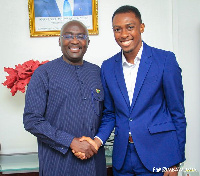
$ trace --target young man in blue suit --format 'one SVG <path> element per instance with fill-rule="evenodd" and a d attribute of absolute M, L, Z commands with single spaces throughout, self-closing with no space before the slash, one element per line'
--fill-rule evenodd
<path fill-rule="evenodd" d="M 35 17 L 58 17 L 65 16 L 63 14 L 64 8 L 63 10 L 64 2 L 65 0 L 34 0 L 34 5 Z M 70 5 L 71 13 L 67 13 L 68 15 L 66 16 L 81 16 L 92 15 L 92 0 L 69 0 L 67 3 Z"/>
<path fill-rule="evenodd" d="M 104 103 L 104 113 L 100 127 L 94 140 L 97 148 L 104 144 L 115 126 L 115 135 L 113 149 L 113 160 L 112 160 L 114 176 L 134 175 L 151 176 L 159 176 L 163 175 L 176 176 L 178 173 L 178 165 L 185 160 L 186 126 L 186 122 L 184 108 L 184 95 L 182 81 L 181 70 L 176 60 L 175 56 L 172 52 L 166 51 L 148 46 L 142 39 L 141 35 L 144 31 L 145 26 L 142 22 L 141 15 L 137 8 L 130 6 L 122 6 L 114 12 L 112 19 L 113 30 L 116 41 L 122 50 L 111 58 L 103 62 L 101 69 L 102 82 L 105 94 Z M 86 140 L 90 141 L 92 140 L 84 136 L 81 140 Z"/>

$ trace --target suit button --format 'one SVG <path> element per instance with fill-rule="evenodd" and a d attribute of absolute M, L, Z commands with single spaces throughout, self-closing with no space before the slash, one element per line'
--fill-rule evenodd
<path fill-rule="evenodd" d="M 129 118 L 129 121 L 133 121 L 133 119 L 131 118 Z"/>

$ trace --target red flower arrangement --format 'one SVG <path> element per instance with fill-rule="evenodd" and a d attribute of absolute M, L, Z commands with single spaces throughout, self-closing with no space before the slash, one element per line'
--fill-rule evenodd
<path fill-rule="evenodd" d="M 10 76 L 6 76 L 6 81 L 3 83 L 2 84 L 8 88 L 11 89 L 12 96 L 14 96 L 15 95 L 17 91 L 21 91 L 23 94 L 25 91 L 25 87 L 29 82 L 33 73 L 39 66 L 44 64 L 48 62 L 49 61 L 44 61 L 40 63 L 39 61 L 30 60 L 28 61 L 27 61 L 22 64 L 15 65 L 15 69 L 7 67 L 8 68 L 4 67 L 4 71 L 8 73 L 9 75 Z"/>

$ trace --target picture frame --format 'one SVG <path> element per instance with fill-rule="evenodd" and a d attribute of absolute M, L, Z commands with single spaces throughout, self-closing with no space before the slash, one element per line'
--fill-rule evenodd
<path fill-rule="evenodd" d="M 69 1 L 73 7 L 73 14 L 70 16 L 62 16 L 65 15 L 60 12 L 64 9 L 59 8 L 58 9 L 59 5 L 63 3 L 63 0 L 28 0 L 29 19 L 30 37 L 44 37 L 59 36 L 60 34 L 60 30 L 63 24 L 67 22 L 72 20 L 76 20 L 80 21 L 84 24 L 85 24 L 88 30 L 90 36 L 91 35 L 98 35 L 98 0 L 69 0 Z M 81 7 L 84 6 L 83 8 Z"/>

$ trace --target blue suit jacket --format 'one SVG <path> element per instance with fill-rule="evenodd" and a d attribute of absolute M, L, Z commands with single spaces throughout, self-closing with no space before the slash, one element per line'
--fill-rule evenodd
<path fill-rule="evenodd" d="M 62 16 L 57 5 L 56 0 L 34 0 L 34 3 L 35 17 L 58 17 Z M 73 16 L 77 16 L 92 15 L 92 1 L 90 0 L 74 0 L 74 7 L 73 12 L 74 12 Z"/>
<path fill-rule="evenodd" d="M 184 94 L 182 84 L 181 70 L 173 53 L 151 47 L 144 43 L 143 44 L 143 51 L 137 76 L 133 98 L 131 107 L 130 105 L 122 68 L 122 54 L 121 52 L 103 62 L 101 70 L 102 82 L 104 90 L 105 96 L 104 104 L 105 108 L 102 123 L 97 134 L 104 142 L 106 141 L 115 126 L 115 136 L 113 148 L 113 165 L 116 169 L 120 169 L 124 161 L 128 142 L 129 131 L 131 131 L 134 143 L 139 156 L 146 168 L 153 172 L 153 167 L 169 167 L 185 160 L 186 125 L 186 121 L 184 111 Z"/>

